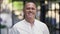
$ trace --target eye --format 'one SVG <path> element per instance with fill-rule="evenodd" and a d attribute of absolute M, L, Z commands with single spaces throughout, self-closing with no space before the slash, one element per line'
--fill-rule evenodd
<path fill-rule="evenodd" d="M 32 10 L 35 10 L 35 8 L 32 8 Z"/>
<path fill-rule="evenodd" d="M 28 10 L 31 8 L 26 8 Z"/>

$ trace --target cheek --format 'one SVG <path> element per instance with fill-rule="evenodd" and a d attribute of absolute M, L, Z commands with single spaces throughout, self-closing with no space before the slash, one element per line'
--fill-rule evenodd
<path fill-rule="evenodd" d="M 28 11 L 26 11 L 25 10 L 24 15 L 27 15 L 28 13 Z"/>
<path fill-rule="evenodd" d="M 34 11 L 34 14 L 36 14 L 36 11 Z"/>

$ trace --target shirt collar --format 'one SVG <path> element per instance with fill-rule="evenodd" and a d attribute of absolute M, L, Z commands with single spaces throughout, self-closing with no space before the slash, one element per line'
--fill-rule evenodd
<path fill-rule="evenodd" d="M 25 24 L 30 25 L 30 23 L 24 19 Z M 34 20 L 34 26 L 36 21 L 37 20 Z"/>

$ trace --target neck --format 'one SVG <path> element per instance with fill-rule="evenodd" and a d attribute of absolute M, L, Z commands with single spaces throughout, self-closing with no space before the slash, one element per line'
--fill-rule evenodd
<path fill-rule="evenodd" d="M 31 28 L 34 24 L 34 19 L 29 19 L 25 18 L 25 20 L 31 24 Z"/>

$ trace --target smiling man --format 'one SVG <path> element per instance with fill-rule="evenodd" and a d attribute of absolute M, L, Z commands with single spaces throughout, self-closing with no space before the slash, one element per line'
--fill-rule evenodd
<path fill-rule="evenodd" d="M 23 10 L 25 17 L 25 19 L 15 24 L 11 30 L 10 34 L 49 34 L 49 31 L 47 25 L 46 27 L 46 23 L 45 25 L 44 23 L 39 21 L 35 19 L 36 12 L 37 12 L 35 3 L 31 2 L 27 2 L 24 7 L 24 10 Z"/>

